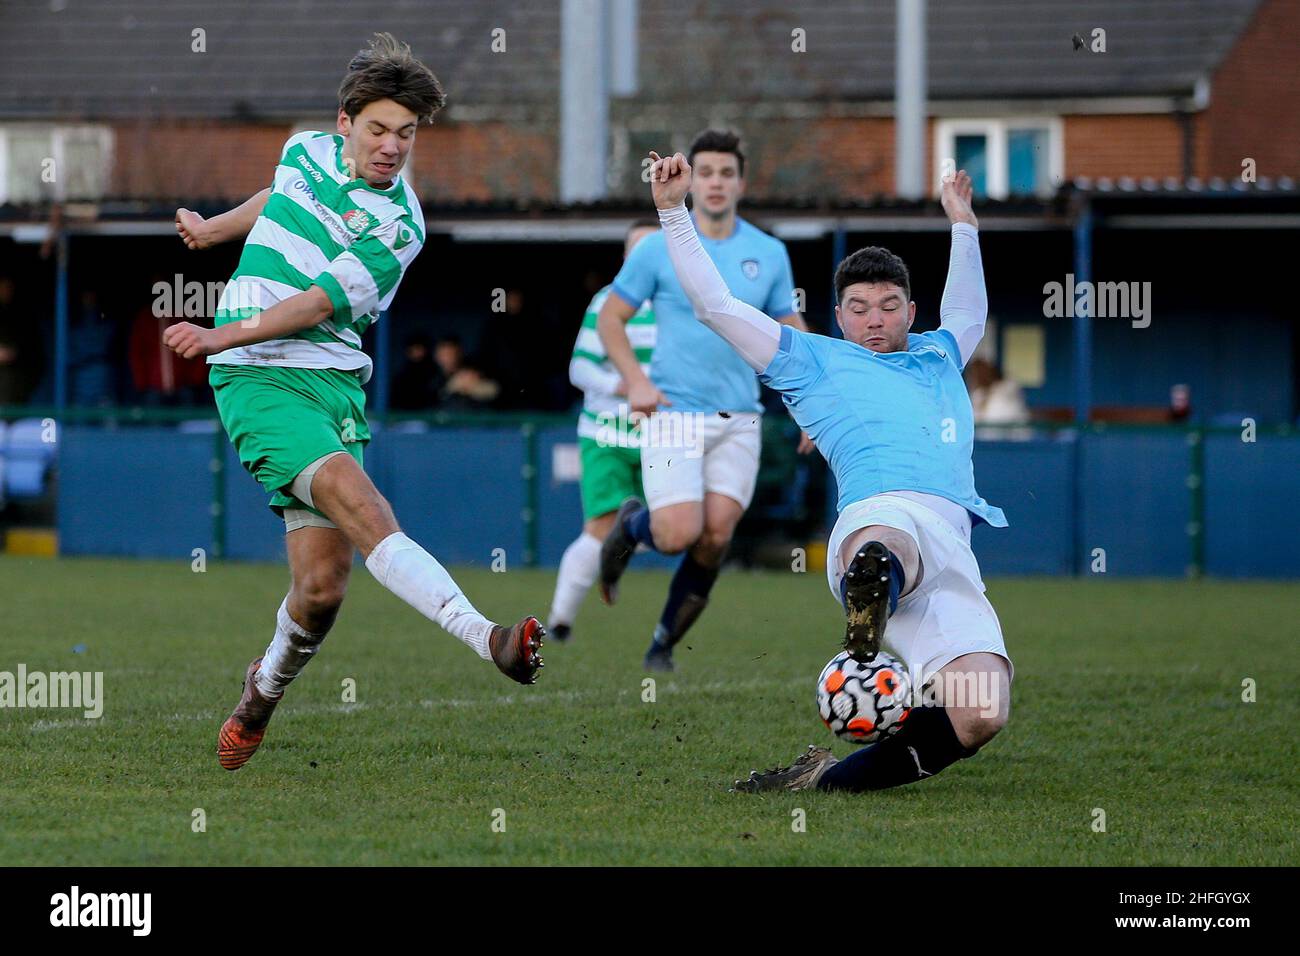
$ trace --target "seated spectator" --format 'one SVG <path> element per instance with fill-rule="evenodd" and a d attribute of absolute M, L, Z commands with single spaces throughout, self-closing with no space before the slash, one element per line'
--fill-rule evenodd
<path fill-rule="evenodd" d="M 500 394 L 500 387 L 498 383 L 488 378 L 475 367 L 465 366 L 452 376 L 443 390 L 443 408 L 451 410 L 481 410 L 489 408 Z"/>
<path fill-rule="evenodd" d="M 455 336 L 445 336 L 436 343 L 434 357 L 439 370 L 445 381 L 441 391 L 441 404 L 444 409 L 455 411 L 480 410 L 488 408 L 500 395 L 500 385 L 485 375 L 480 369 L 466 361 L 461 343 Z"/>
<path fill-rule="evenodd" d="M 998 425 L 1026 423 L 1031 419 L 1020 387 L 1016 382 L 1004 379 L 996 366 L 985 359 L 976 357 L 966 365 L 965 378 L 976 425 Z M 1021 439 L 1032 437 L 1031 430 L 1012 430 L 976 430 L 980 439 L 1003 437 Z"/>

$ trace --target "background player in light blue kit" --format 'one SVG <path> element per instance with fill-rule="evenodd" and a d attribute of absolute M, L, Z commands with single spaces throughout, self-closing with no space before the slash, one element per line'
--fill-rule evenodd
<path fill-rule="evenodd" d="M 619 512 L 602 548 L 600 578 L 605 603 L 614 603 L 617 583 L 639 543 L 668 554 L 684 553 L 644 662 L 649 670 L 671 670 L 672 650 L 703 610 L 739 520 L 752 499 L 759 466 L 762 409 L 755 372 L 712 330 L 699 323 L 669 261 L 662 234 L 650 235 L 628 257 L 599 313 L 598 328 L 608 355 L 625 382 L 631 412 L 652 415 L 642 431 L 642 477 L 647 507 L 630 500 Z M 735 134 L 708 129 L 695 138 L 689 153 L 698 171 L 692 192 L 700 242 L 737 297 L 799 330 L 807 329 L 795 306 L 791 266 L 784 244 L 735 215 L 744 187 L 744 157 Z M 624 326 L 646 299 L 652 300 L 659 330 L 649 378 L 641 371 Z M 812 450 L 805 437 L 800 450 Z"/>
<path fill-rule="evenodd" d="M 847 613 L 845 648 L 858 660 L 870 660 L 883 642 L 907 665 L 914 687 L 928 687 L 939 706 L 914 707 L 900 732 L 839 761 L 825 748 L 811 748 L 791 766 L 737 781 L 737 789 L 880 789 L 920 780 L 977 751 L 1007 723 L 1012 668 L 969 543 L 971 521 L 1007 526 L 1002 512 L 977 496 L 972 476 L 973 414 L 960 371 L 982 338 L 987 305 L 969 177 L 962 171 L 943 180 L 942 204 L 952 223 L 952 248 L 938 331 L 909 334 L 915 315 L 906 265 L 889 251 L 870 247 L 845 258 L 836 271 L 837 314 L 843 340 L 785 328 L 733 294 L 701 244 L 683 202 L 691 183 L 691 166 L 681 153 L 663 160 L 652 152 L 652 188 L 671 262 L 699 320 L 722 336 L 784 401 L 830 464 L 840 490 L 839 517 L 828 546 L 828 583 Z M 993 690 L 979 700 L 959 699 L 947 689 L 966 685 Z M 968 684 L 948 678 L 979 678 Z"/>

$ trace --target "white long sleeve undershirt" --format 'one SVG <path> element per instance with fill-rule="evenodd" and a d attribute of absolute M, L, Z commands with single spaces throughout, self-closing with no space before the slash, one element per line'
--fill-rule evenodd
<path fill-rule="evenodd" d="M 781 324 L 733 295 L 702 245 L 685 204 L 659 210 L 669 256 L 677 276 L 700 321 L 723 337 L 755 371 L 763 372 L 775 356 L 780 344 Z M 951 230 L 950 264 L 940 310 L 941 328 L 950 331 L 957 341 L 963 367 L 970 358 L 983 336 L 988 307 L 977 230 L 966 223 L 953 223 Z"/>
<path fill-rule="evenodd" d="M 593 362 L 583 358 L 573 358 L 569 366 L 569 378 L 572 385 L 584 393 L 593 392 L 603 395 L 614 395 L 622 382 L 622 377 L 616 372 L 606 372 Z"/>
<path fill-rule="evenodd" d="M 941 328 L 952 333 L 958 344 L 962 367 L 966 365 L 983 337 L 988 306 L 977 228 L 965 223 L 954 223 L 951 228 L 951 241 L 949 269 L 940 308 Z"/>
<path fill-rule="evenodd" d="M 780 343 L 781 325 L 761 311 L 734 296 L 703 247 L 685 205 L 659 210 L 659 217 L 665 233 L 668 252 L 678 279 L 693 306 L 697 318 L 727 341 L 756 372 L 764 371 L 776 355 Z"/>

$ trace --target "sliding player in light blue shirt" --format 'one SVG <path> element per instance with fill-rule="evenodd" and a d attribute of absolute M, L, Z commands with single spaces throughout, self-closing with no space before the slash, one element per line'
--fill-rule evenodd
<path fill-rule="evenodd" d="M 848 256 L 836 270 L 837 316 L 843 340 L 786 328 L 733 295 L 699 241 L 683 203 L 691 181 L 691 167 L 680 153 L 663 160 L 653 153 L 652 188 L 671 262 L 698 319 L 725 339 L 782 399 L 829 463 L 840 491 L 838 520 L 828 548 L 828 582 L 847 613 L 845 649 L 860 662 L 872 659 L 883 641 L 908 667 L 914 688 L 937 689 L 938 706 L 913 706 L 901 731 L 840 761 L 824 748 L 812 748 L 789 767 L 737 781 L 737 790 L 805 789 L 876 790 L 924 779 L 982 747 L 1006 724 L 1012 671 L 995 611 L 988 602 L 969 541 L 971 521 L 1004 527 L 1006 517 L 976 494 L 972 469 L 973 417 L 961 370 L 982 338 L 987 304 L 969 176 L 963 171 L 944 179 L 941 202 L 953 225 L 950 264 L 938 331 L 910 334 L 915 315 L 906 265 L 887 250 L 871 247 Z M 987 691 L 977 702 L 945 693 L 960 677 Z"/>

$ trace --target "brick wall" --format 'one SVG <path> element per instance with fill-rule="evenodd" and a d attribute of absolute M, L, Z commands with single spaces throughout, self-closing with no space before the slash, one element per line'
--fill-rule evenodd
<path fill-rule="evenodd" d="M 1267 0 L 1212 78 L 1210 106 L 1191 118 L 1193 174 L 1239 178 L 1243 157 L 1255 158 L 1260 176 L 1300 175 L 1300 70 L 1295 69 L 1291 38 L 1300 35 L 1300 4 L 1293 0 Z M 155 120 L 117 123 L 112 192 L 118 196 L 191 200 L 244 198 L 267 184 L 290 125 Z M 810 202 L 861 199 L 893 193 L 893 121 L 885 117 L 824 117 L 737 122 L 752 160 L 748 194 L 753 198 L 800 198 Z M 427 201 L 555 201 L 557 194 L 556 156 L 558 131 L 553 122 L 452 122 L 443 118 L 431 128 L 421 130 L 411 172 L 418 194 Z M 1066 177 L 1183 177 L 1184 139 L 1189 124 L 1177 115 L 1163 114 L 1066 115 L 1063 126 Z M 638 110 L 625 103 L 612 119 L 637 128 Z M 934 120 L 928 124 L 926 169 L 930 170 Z M 683 131 L 692 132 L 699 126 L 682 117 Z"/>
<path fill-rule="evenodd" d="M 116 124 L 111 193 L 116 196 L 145 199 L 164 198 L 193 202 L 205 199 L 241 200 L 270 184 L 282 145 L 292 131 L 291 125 L 157 121 Z M 551 200 L 555 199 L 554 138 L 547 132 L 490 122 L 470 124 L 442 124 L 420 130 L 410 171 L 418 195 L 424 200 L 486 200 L 503 198 Z"/>
<path fill-rule="evenodd" d="M 1066 116 L 1064 123 L 1064 171 L 1067 179 L 1082 176 L 1094 178 L 1107 177 L 1181 177 L 1183 173 L 1183 130 L 1179 118 L 1171 115 L 1140 114 L 1126 115 Z"/>
<path fill-rule="evenodd" d="M 892 120 L 887 118 L 825 118 L 818 120 L 786 120 L 765 122 L 746 134 L 744 148 L 752 161 L 747 170 L 747 189 L 751 197 L 800 198 L 810 202 L 826 199 L 864 199 L 894 191 L 894 140 Z"/>
<path fill-rule="evenodd" d="M 1267 0 L 1211 79 L 1211 101 L 1204 115 L 1205 151 L 1202 175 L 1240 178 L 1243 157 L 1256 159 L 1258 176 L 1300 176 L 1300 69 L 1297 65 L 1297 39 L 1300 35 L 1300 4 L 1292 0 Z"/>
<path fill-rule="evenodd" d="M 290 133 L 290 127 L 248 124 L 152 120 L 116 124 L 114 128 L 114 157 L 111 192 L 114 196 L 148 199 L 164 197 L 195 201 L 209 197 L 246 198 L 270 183 L 282 144 Z"/>

